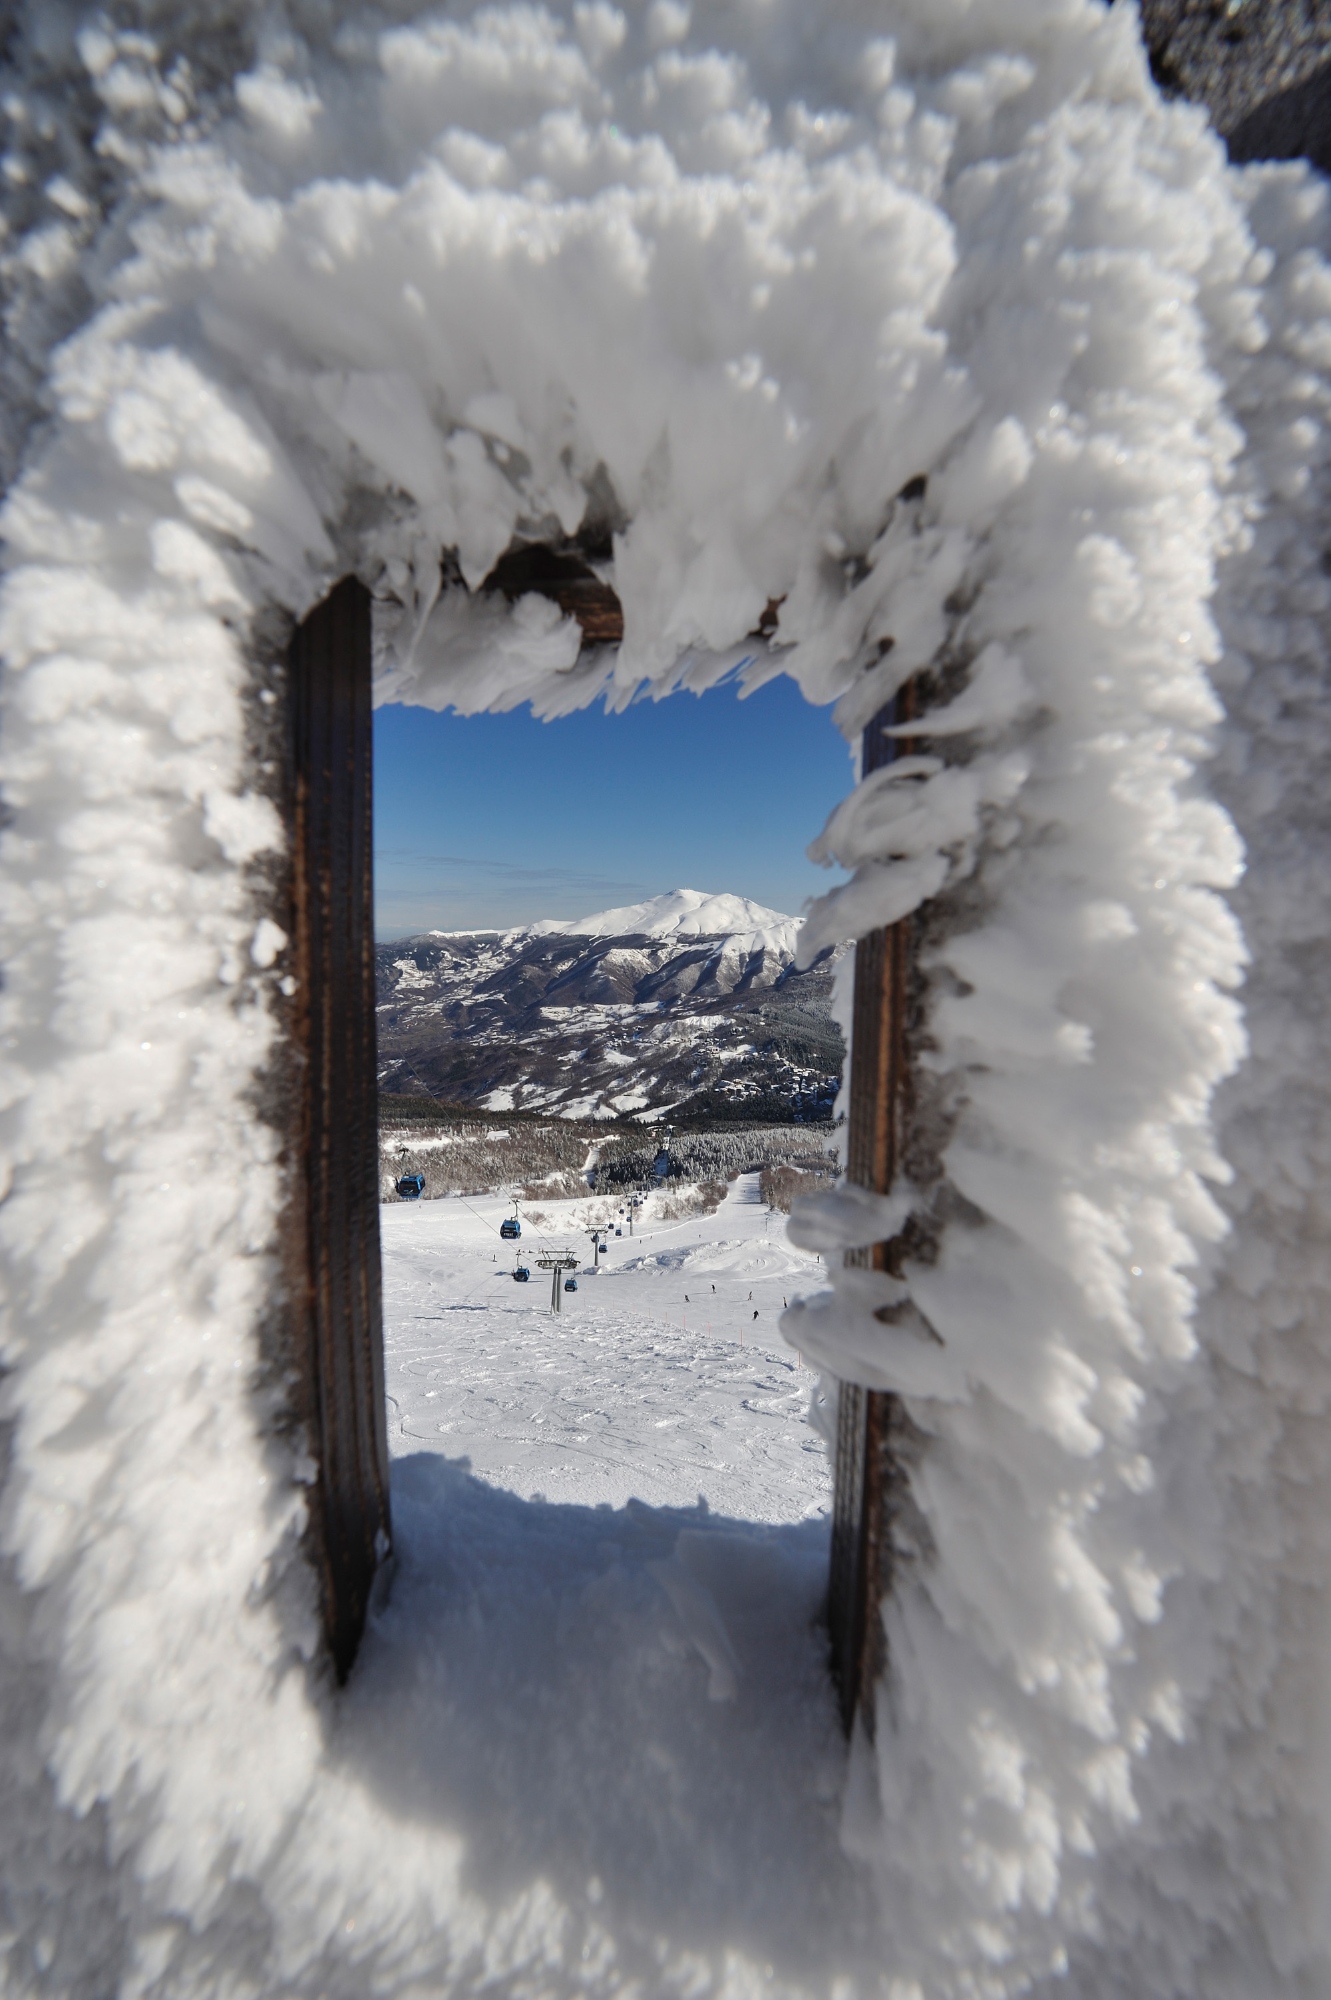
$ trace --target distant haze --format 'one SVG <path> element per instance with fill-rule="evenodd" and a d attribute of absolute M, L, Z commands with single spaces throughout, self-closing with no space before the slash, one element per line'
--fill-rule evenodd
<path fill-rule="evenodd" d="M 839 878 L 808 863 L 804 851 L 852 780 L 847 748 L 827 713 L 808 706 L 792 682 L 780 678 L 741 702 L 732 687 L 636 704 L 621 716 L 597 708 L 547 724 L 527 712 L 467 717 L 389 706 L 374 717 L 377 934 L 385 940 L 435 930 L 506 929 L 542 922 L 584 923 L 673 893 L 680 882 L 710 882 L 730 901 L 749 901 L 764 913 L 750 928 L 795 912 Z"/>

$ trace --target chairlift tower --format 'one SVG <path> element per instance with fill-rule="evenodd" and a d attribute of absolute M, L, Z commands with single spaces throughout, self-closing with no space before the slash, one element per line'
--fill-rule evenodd
<path fill-rule="evenodd" d="M 563 1273 L 577 1270 L 580 1259 L 566 1252 L 542 1253 L 535 1260 L 539 1268 L 550 1270 L 552 1274 L 551 1312 L 557 1314 L 562 1313 Z"/>

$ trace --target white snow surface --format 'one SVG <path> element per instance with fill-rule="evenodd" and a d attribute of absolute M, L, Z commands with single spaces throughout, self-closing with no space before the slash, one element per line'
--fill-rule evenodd
<path fill-rule="evenodd" d="M 385 1335 L 390 1444 L 396 1455 L 424 1448 L 466 1460 L 475 1475 L 529 1500 L 692 1509 L 701 1495 L 711 1512 L 759 1524 L 827 1519 L 831 1472 L 823 1439 L 806 1422 L 809 1376 L 776 1329 L 787 1298 L 819 1284 L 818 1258 L 788 1243 L 784 1219 L 761 1204 L 757 1173 L 740 1176 L 714 1215 L 672 1222 L 659 1219 L 660 1195 L 651 1195 L 631 1237 L 626 1222 L 596 1269 L 588 1230 L 609 1212 L 604 1198 L 547 1203 L 525 1219 L 520 1245 L 499 1241 L 499 1223 L 513 1208 L 505 1198 L 474 1195 L 383 1209 Z M 541 1253 L 567 1251 L 581 1260 L 559 1317 L 550 1314 L 551 1277 L 534 1262 Z M 513 1282 L 515 1262 L 530 1269 L 529 1283 Z"/>
<path fill-rule="evenodd" d="M 649 1196 L 639 1235 L 614 1240 L 598 1274 L 584 1265 L 558 1319 L 549 1312 L 549 1276 L 533 1265 L 541 1248 L 590 1247 L 583 1229 L 605 1202 L 554 1202 L 526 1221 L 518 1255 L 533 1267 L 528 1285 L 512 1282 L 513 1250 L 496 1236 L 509 1204 L 490 1196 L 384 1209 L 386 1370 L 399 1564 L 391 1600 L 368 1636 L 349 1706 L 373 1728 L 375 1771 L 427 1821 L 457 1829 L 482 1880 L 546 1878 L 602 1977 L 612 1952 L 654 1980 L 667 1939 L 676 1979 L 698 1971 L 737 1922 L 782 1975 L 825 1980 L 829 1945 L 844 1978 L 873 1985 L 878 1946 L 862 1879 L 836 1839 L 844 1755 L 817 1615 L 827 1571 L 828 1454 L 805 1420 L 808 1378 L 774 1329 L 789 1288 L 815 1278 L 815 1258 L 791 1248 L 746 1175 L 712 1217 L 662 1223 Z M 769 1814 L 750 1809 L 780 1771 Z"/>
<path fill-rule="evenodd" d="M 1200 113 L 1158 100 L 1127 8 L 1080 0 L 742 0 L 273 10 L 162 0 L 126 30 L 76 5 L 18 7 L 7 42 L 5 438 L 17 471 L 5 509 L 6 1202 L 3 1814 L 6 1990 L 75 1996 L 813 1994 L 911 2000 L 1306 2000 L 1331 1984 L 1328 1582 L 1331 1578 L 1326 617 L 1331 280 L 1325 186 L 1301 166 L 1229 170 Z M 317 1666 L 314 1585 L 298 1549 L 309 1463 L 262 1362 L 279 1291 L 280 1137 L 261 1115 L 287 947 L 264 902 L 282 836 L 258 723 L 287 625 L 352 568 L 375 589 L 380 698 L 545 714 L 788 671 L 850 738 L 920 665 L 942 659 L 952 689 L 915 752 L 854 788 L 814 847 L 852 872 L 802 926 L 804 955 L 932 903 L 925 934 L 927 1082 L 942 1134 L 942 1178 L 893 1198 L 929 1209 L 939 1253 L 896 1283 L 850 1267 L 789 1315 L 785 1339 L 838 1374 L 899 1389 L 917 1429 L 876 1726 L 842 1764 L 829 1734 L 809 1540 L 682 1543 L 683 1520 L 603 1533 L 594 1508 L 551 1558 L 542 1515 L 431 1457 L 398 1465 L 398 1576 L 346 1695 Z M 550 602 L 472 594 L 514 535 L 570 531 L 608 516 L 625 643 L 589 652 Z M 696 1632 L 707 1629 L 702 1592 L 757 1690 L 752 1707 L 698 1697 Z M 796 1225 L 833 1258 L 876 1221 L 848 1195 Z M 695 1650 L 658 1672 L 663 1591 Z"/>

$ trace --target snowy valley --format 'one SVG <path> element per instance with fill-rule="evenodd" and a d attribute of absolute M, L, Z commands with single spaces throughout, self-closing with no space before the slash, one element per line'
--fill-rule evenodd
<path fill-rule="evenodd" d="M 430 932 L 377 947 L 380 1089 L 390 1095 L 422 1095 L 494 1111 L 551 1111 L 567 1119 L 659 1118 L 668 1112 L 693 1120 L 821 1121 L 830 1117 L 840 1077 L 844 1043 L 829 1009 L 838 950 L 826 952 L 805 972 L 794 964 L 800 921 L 740 897 L 683 889 L 574 921 L 550 920 L 510 931 Z"/>

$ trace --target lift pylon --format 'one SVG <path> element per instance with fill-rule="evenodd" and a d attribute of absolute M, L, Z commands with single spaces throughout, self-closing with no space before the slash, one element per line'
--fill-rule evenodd
<path fill-rule="evenodd" d="M 552 1271 L 552 1291 L 550 1311 L 557 1314 L 562 1313 L 563 1281 L 563 1272 L 577 1270 L 580 1261 L 578 1257 L 566 1252 L 542 1253 L 536 1260 L 538 1267 Z"/>

